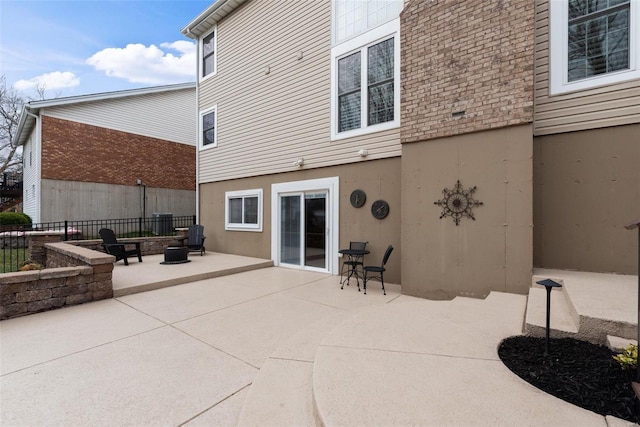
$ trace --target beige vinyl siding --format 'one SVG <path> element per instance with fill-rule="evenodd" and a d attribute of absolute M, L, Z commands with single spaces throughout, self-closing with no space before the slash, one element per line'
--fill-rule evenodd
<path fill-rule="evenodd" d="M 549 5 L 548 0 L 537 0 L 536 7 L 535 91 L 534 126 L 534 135 L 544 135 L 636 123 L 640 122 L 640 79 L 633 80 L 560 95 L 549 96 Z"/>
<path fill-rule="evenodd" d="M 22 211 L 26 214 L 30 216 L 33 222 L 40 222 L 40 168 L 41 160 L 40 139 L 39 135 L 40 125 L 34 127 L 27 142 L 23 147 L 23 204 Z M 32 191 L 35 186 L 36 194 Z"/>
<path fill-rule="evenodd" d="M 197 120 L 195 116 L 196 104 L 195 88 L 164 92 L 73 104 L 45 108 L 42 113 L 51 117 L 83 123 L 130 133 L 186 144 L 195 145 L 197 141 Z"/>
<path fill-rule="evenodd" d="M 331 90 L 331 1 L 276 2 L 253 1 L 245 4 L 217 25 L 217 75 L 202 81 L 199 90 L 199 106 L 201 111 L 217 105 L 217 146 L 200 151 L 199 183 L 299 170 L 292 163 L 302 157 L 306 160 L 304 169 L 323 167 L 362 161 L 357 150 L 367 149 L 369 153 L 367 160 L 400 156 L 400 129 L 395 129 L 332 142 L 330 138 Z"/>

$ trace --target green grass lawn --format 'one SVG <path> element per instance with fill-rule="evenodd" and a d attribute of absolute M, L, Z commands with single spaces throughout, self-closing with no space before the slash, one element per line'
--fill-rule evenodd
<path fill-rule="evenodd" d="M 27 248 L 21 249 L 7 249 L 0 249 L 0 273 L 5 273 L 18 271 L 21 263 L 29 259 L 29 252 Z"/>

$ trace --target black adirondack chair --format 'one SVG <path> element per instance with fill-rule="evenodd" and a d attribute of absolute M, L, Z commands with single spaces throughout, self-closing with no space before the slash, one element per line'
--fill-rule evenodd
<path fill-rule="evenodd" d="M 187 245 L 189 252 L 200 252 L 201 257 L 205 252 L 205 247 L 204 245 L 205 237 L 203 233 L 204 229 L 203 225 L 189 225 L 188 238 Z"/>
<path fill-rule="evenodd" d="M 104 228 L 99 230 L 99 234 L 103 241 L 102 245 L 104 248 L 106 253 L 116 257 L 116 262 L 123 259 L 125 265 L 129 265 L 128 260 L 128 256 L 137 256 L 139 261 L 142 262 L 140 242 L 125 243 L 121 243 L 117 241 L 115 234 L 111 229 Z M 135 249 L 126 249 L 126 245 L 135 245 Z"/>

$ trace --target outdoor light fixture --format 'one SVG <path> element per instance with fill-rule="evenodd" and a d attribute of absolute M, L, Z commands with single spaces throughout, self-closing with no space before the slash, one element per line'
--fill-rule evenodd
<path fill-rule="evenodd" d="M 298 159 L 292 164 L 297 167 L 301 167 L 304 166 L 304 158 L 302 157 Z"/>
<path fill-rule="evenodd" d="M 545 286 L 547 294 L 546 317 L 546 340 L 544 356 L 546 357 L 549 355 L 550 327 L 550 300 L 551 292 L 552 288 L 557 287 L 562 287 L 562 285 L 550 279 L 547 279 L 539 281 L 535 283 Z"/>
<path fill-rule="evenodd" d="M 368 156 L 368 150 L 364 149 L 360 149 L 358 152 L 358 155 L 363 158 Z"/>

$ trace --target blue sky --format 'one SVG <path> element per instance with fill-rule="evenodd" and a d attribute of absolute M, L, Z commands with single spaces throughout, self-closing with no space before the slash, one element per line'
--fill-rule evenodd
<path fill-rule="evenodd" d="M 196 44 L 181 34 L 180 30 L 209 6 L 214 0 L 130 0 L 126 1 L 104 0 L 100 1 L 82 0 L 0 0 L 0 74 L 5 75 L 7 86 L 12 86 L 27 98 L 37 98 L 36 86 L 45 87 L 45 98 L 69 96 L 195 81 L 196 69 Z"/>

